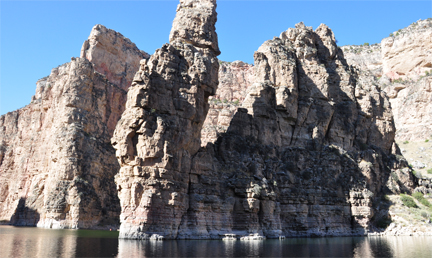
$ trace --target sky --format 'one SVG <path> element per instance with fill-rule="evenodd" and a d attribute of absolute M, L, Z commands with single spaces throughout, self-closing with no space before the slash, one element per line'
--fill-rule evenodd
<path fill-rule="evenodd" d="M 124 1 L 95 0 L 91 1 L 63 1 L 59 0 L 49 1 L 15 1 L 0 0 L 0 116 L 29 104 L 35 92 L 37 80 L 50 74 L 52 68 L 70 61 L 71 57 L 78 57 L 83 43 L 88 37 L 93 26 L 99 23 L 119 32 L 136 44 L 138 48 L 152 54 L 165 43 L 167 43 L 178 0 L 164 0 L 152 1 L 146 0 Z M 221 53 L 219 59 L 225 61 L 241 60 L 248 63 L 253 63 L 253 53 L 267 40 L 271 39 L 301 21 L 315 29 L 322 23 L 326 24 L 333 30 L 339 46 L 379 43 L 391 33 L 405 27 L 418 20 L 432 18 L 432 0 L 386 0 L 382 1 L 372 0 L 357 1 L 353 0 L 320 0 L 316 1 L 272 0 L 253 1 L 247 0 L 218 0 L 218 21 L 216 25 Z"/>

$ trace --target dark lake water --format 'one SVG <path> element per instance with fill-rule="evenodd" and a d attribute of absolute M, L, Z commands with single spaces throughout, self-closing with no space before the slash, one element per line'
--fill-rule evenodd
<path fill-rule="evenodd" d="M 119 257 L 123 258 L 136 257 L 432 257 L 432 237 L 346 237 L 324 238 L 298 238 L 279 240 L 245 241 L 193 240 L 152 241 L 118 240 L 118 232 L 83 230 L 59 230 L 5 226 L 0 226 L 0 257 Z"/>

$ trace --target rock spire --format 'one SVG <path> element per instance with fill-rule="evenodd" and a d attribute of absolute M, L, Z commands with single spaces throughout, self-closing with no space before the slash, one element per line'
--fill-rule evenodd
<path fill-rule="evenodd" d="M 218 73 L 219 65 L 217 57 L 220 53 L 215 30 L 216 16 L 216 0 L 180 0 L 170 36 L 170 43 L 157 50 L 148 60 L 142 60 L 140 68 L 136 74 L 129 92 L 125 111 L 116 128 L 112 142 L 121 166 L 120 173 L 115 177 L 122 208 L 121 219 L 120 237 L 140 239 L 155 238 L 177 238 L 179 231 L 179 227 L 189 206 L 189 174 L 192 158 L 200 147 L 200 132 L 209 108 L 208 97 L 215 94 L 218 83 Z"/>

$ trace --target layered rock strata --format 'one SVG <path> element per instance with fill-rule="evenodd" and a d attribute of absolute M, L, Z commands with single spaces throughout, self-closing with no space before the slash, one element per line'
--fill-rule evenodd
<path fill-rule="evenodd" d="M 384 192 L 411 191 L 413 186 L 412 177 L 404 159 L 391 153 L 397 150 L 394 141 L 394 124 L 387 96 L 373 83 L 373 76 L 359 76 L 358 72 L 347 65 L 342 52 L 337 48 L 333 34 L 327 26 L 323 25 L 314 30 L 299 23 L 295 29 L 289 29 L 278 38 L 265 42 L 255 54 L 255 82 L 248 90 L 245 100 L 234 116 L 226 133 L 221 135 L 214 145 L 209 144 L 194 156 L 190 178 L 189 211 L 177 238 L 216 238 L 225 234 L 234 234 L 241 236 L 257 233 L 272 238 L 282 236 L 360 235 L 367 233 L 374 218 L 374 203 L 379 202 L 379 196 Z M 390 177 L 391 172 L 399 176 L 397 181 Z"/>
<path fill-rule="evenodd" d="M 189 172 L 191 168 L 193 155 L 200 149 L 200 132 L 209 108 L 208 97 L 215 94 L 218 83 L 218 73 L 219 65 L 217 57 L 220 53 L 215 29 L 216 17 L 216 0 L 180 0 L 170 36 L 170 43 L 157 50 L 148 60 L 143 60 L 129 90 L 126 108 L 116 128 L 112 142 L 121 166 L 120 173 L 115 177 L 122 208 L 121 217 L 120 238 L 177 238 L 180 227 L 185 222 L 184 217 L 189 207 Z"/>
<path fill-rule="evenodd" d="M 149 60 L 142 63 L 129 91 L 127 106 L 112 139 L 122 169 L 116 178 L 122 208 L 120 236 L 125 238 L 146 239 L 219 239 L 226 236 L 250 239 L 258 237 L 346 235 L 362 235 L 367 233 L 374 218 L 374 205 L 385 192 L 411 191 L 414 185 L 412 175 L 403 158 L 393 154 L 398 153 L 394 140 L 395 129 L 388 98 L 374 82 L 374 77 L 369 74 L 359 75 L 359 71 L 347 65 L 342 52 L 336 45 L 333 33 L 327 26 L 321 25 L 315 31 L 301 23 L 262 45 L 255 54 L 255 78 L 246 93 L 242 106 L 235 111 L 225 133 L 220 133 L 215 142 L 210 141 L 200 149 L 200 131 L 208 109 L 207 98 L 215 93 L 217 82 L 217 44 L 214 31 L 207 33 L 206 28 L 214 28 L 215 16 L 215 1 L 180 1 L 169 44 L 163 46 Z M 189 26 L 187 33 L 178 32 L 183 24 Z M 200 38 L 191 38 L 192 33 Z"/>
<path fill-rule="evenodd" d="M 53 69 L 50 75 L 38 81 L 36 92 L 30 104 L 23 108 L 0 117 L 0 219 L 5 222 L 19 225 L 55 228 L 117 228 L 120 211 L 120 205 L 113 176 L 120 169 L 110 142 L 115 126 L 123 111 L 126 100 L 126 91 L 139 65 L 139 60 L 148 56 L 122 35 L 97 24 L 92 30 L 89 40 L 84 43 L 80 58 L 73 58 L 70 62 Z"/>
<path fill-rule="evenodd" d="M 246 90 L 252 85 L 254 77 L 254 69 L 253 65 L 247 64 L 241 61 L 235 61 L 231 63 L 225 62 L 220 62 L 219 75 L 219 84 L 215 95 L 208 98 L 210 107 L 201 132 L 201 145 L 206 146 L 208 142 L 215 142 L 218 136 L 226 131 L 237 109 L 243 101 L 246 95 Z"/>
<path fill-rule="evenodd" d="M 380 45 L 364 46 L 346 46 L 342 47 L 345 56 L 349 64 L 355 66 L 359 69 L 373 74 L 376 78 L 375 84 L 379 85 L 389 96 L 394 116 L 396 127 L 396 137 L 398 141 L 415 141 L 424 140 L 431 137 L 432 133 L 430 105 L 432 97 L 430 90 L 430 80 L 432 76 L 432 19 L 428 19 L 415 22 L 406 28 L 391 33 L 390 37 L 384 38 Z"/>

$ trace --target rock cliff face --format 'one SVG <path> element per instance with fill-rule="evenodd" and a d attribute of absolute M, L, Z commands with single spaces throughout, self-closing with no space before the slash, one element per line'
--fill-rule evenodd
<path fill-rule="evenodd" d="M 200 148 L 200 133 L 208 108 L 208 98 L 216 93 L 218 77 L 217 40 L 214 28 L 216 17 L 214 0 L 181 0 L 168 44 L 164 45 L 147 61 L 143 61 L 129 91 L 125 112 L 117 126 L 112 141 L 122 168 L 116 178 L 122 210 L 120 236 L 125 238 L 146 239 L 219 239 L 229 234 L 251 238 L 258 237 L 346 235 L 366 234 L 374 218 L 374 205 L 384 192 L 410 191 L 413 187 L 412 176 L 403 158 L 395 155 L 397 148 L 394 142 L 395 128 L 388 99 L 375 83 L 372 74 L 361 74 L 348 66 L 342 52 L 336 45 L 333 32 L 324 24 L 314 31 L 301 23 L 262 45 L 255 54 L 255 76 L 247 90 L 241 108 L 230 107 L 218 113 L 228 110 L 224 124 L 226 130 Z M 234 94 L 228 94 L 226 101 L 236 101 Z"/>
<path fill-rule="evenodd" d="M 219 75 L 219 84 L 215 96 L 211 96 L 209 99 L 209 103 L 210 107 L 201 132 L 201 145 L 206 146 L 208 142 L 215 142 L 218 136 L 226 131 L 238 107 L 243 101 L 246 95 L 246 90 L 252 85 L 254 77 L 254 69 L 252 65 L 244 63 L 240 61 L 235 61 L 231 63 L 220 62 Z"/>
<path fill-rule="evenodd" d="M 432 97 L 430 87 L 432 72 L 432 19 L 418 21 L 405 28 L 392 33 L 390 37 L 383 39 L 380 45 L 364 46 L 348 46 L 342 47 L 343 51 L 348 63 L 357 67 L 358 69 L 372 73 L 376 78 L 376 84 L 386 92 L 390 99 L 393 111 L 396 128 L 396 137 L 398 141 L 413 140 L 424 140 L 432 135 L 432 127 L 431 125 L 432 117 L 429 111 Z"/>
<path fill-rule="evenodd" d="M 192 158 L 200 147 L 200 132 L 209 108 L 208 97 L 215 94 L 218 83 L 218 74 L 219 64 L 216 56 L 220 54 L 215 28 L 216 18 L 216 0 L 180 0 L 170 37 L 170 43 L 157 50 L 148 60 L 143 60 L 129 90 L 126 108 L 116 128 L 112 142 L 121 166 L 120 171 L 116 179 L 122 210 L 121 219 L 120 238 L 156 238 L 160 236 L 168 238 L 176 238 L 189 206 L 189 171 L 191 170 Z"/>
<path fill-rule="evenodd" d="M 408 190 L 412 187 L 412 176 L 407 168 L 404 160 L 392 155 L 394 144 L 394 126 L 389 103 L 384 93 L 369 80 L 371 76 L 359 76 L 357 70 L 351 70 L 346 64 L 342 53 L 336 46 L 333 34 L 327 26 L 321 25 L 315 32 L 299 23 L 295 29 L 290 29 L 273 40 L 265 42 L 255 54 L 255 82 L 248 90 L 242 107 L 238 109 L 225 134 L 221 135 L 215 143 L 201 149 L 194 157 L 190 176 L 189 211 L 178 238 L 217 238 L 224 234 L 233 233 L 242 236 L 255 233 L 269 237 L 319 235 L 342 235 L 363 234 L 368 231 L 374 212 L 373 206 L 381 192 Z M 396 182 L 390 177 L 390 173 L 398 174 L 400 181 Z"/>
<path fill-rule="evenodd" d="M 393 33 L 393 36 L 383 39 L 381 45 L 382 49 L 383 69 L 383 73 L 392 79 L 405 78 L 416 78 L 428 71 L 432 68 L 432 19 L 420 20 L 403 29 Z"/>
<path fill-rule="evenodd" d="M 110 139 L 126 103 L 126 91 L 139 65 L 139 60 L 148 56 L 120 34 L 97 24 L 93 29 L 89 38 L 84 44 L 80 58 L 72 58 L 72 61 L 53 69 L 50 75 L 38 81 L 35 95 L 28 106 L 0 117 L 0 219 L 15 225 L 21 225 L 58 228 L 98 228 L 117 227 L 120 206 L 113 177 L 119 169 L 114 150 L 110 144 Z"/>

